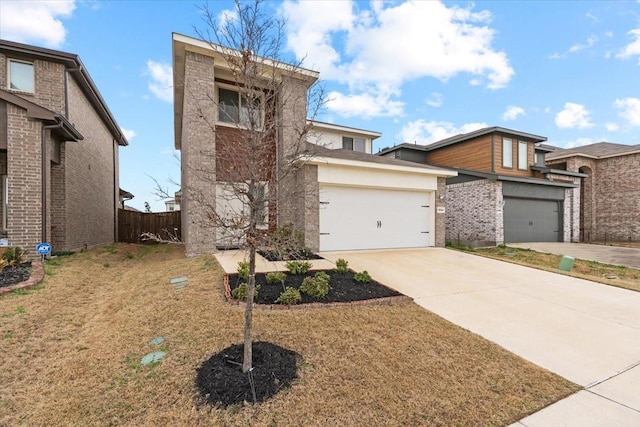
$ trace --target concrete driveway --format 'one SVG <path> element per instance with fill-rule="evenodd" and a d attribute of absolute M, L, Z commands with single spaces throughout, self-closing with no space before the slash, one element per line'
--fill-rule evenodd
<path fill-rule="evenodd" d="M 576 243 L 548 242 L 534 242 L 530 243 L 521 243 L 507 244 L 509 246 L 527 249 L 560 255 L 567 255 L 584 260 L 592 260 L 602 263 L 625 266 L 640 269 L 640 248 L 623 247 Z"/>
<path fill-rule="evenodd" d="M 582 391 L 520 421 L 518 426 L 640 426 L 640 293 L 441 248 L 322 253 L 323 257 L 333 261 L 344 257 L 354 270 L 366 270 L 377 280 L 413 298 L 417 304 L 500 345 L 532 362 L 585 387 Z"/>

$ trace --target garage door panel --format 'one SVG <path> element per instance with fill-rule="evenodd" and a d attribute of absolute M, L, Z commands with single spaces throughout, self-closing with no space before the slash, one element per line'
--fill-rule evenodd
<path fill-rule="evenodd" d="M 430 210 L 429 201 L 431 196 L 430 192 L 418 192 L 331 186 L 322 186 L 320 194 L 320 250 L 349 250 L 406 247 L 421 247 L 430 245 Z"/>
<path fill-rule="evenodd" d="M 561 235 L 560 231 L 561 217 L 560 218 L 562 201 L 510 198 L 504 197 L 505 204 L 503 212 L 504 220 L 504 237 L 505 243 L 526 242 L 544 241 L 553 242 L 558 241 Z"/>

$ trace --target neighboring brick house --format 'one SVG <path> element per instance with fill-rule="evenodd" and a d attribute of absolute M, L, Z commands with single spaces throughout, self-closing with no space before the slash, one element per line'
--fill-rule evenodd
<path fill-rule="evenodd" d="M 447 241 L 476 246 L 483 246 L 526 241 L 577 241 L 579 237 L 579 214 L 580 198 L 579 181 L 585 174 L 545 168 L 544 157 L 551 149 L 541 144 L 545 137 L 500 127 L 490 127 L 448 138 L 428 145 L 402 144 L 382 150 L 377 154 L 419 163 L 426 163 L 453 168 L 459 175 L 447 179 L 447 190 L 446 237 Z"/>
<path fill-rule="evenodd" d="M 33 256 L 38 242 L 50 242 L 54 250 L 79 250 L 113 242 L 117 234 L 117 211 L 120 201 L 118 174 L 118 151 L 120 146 L 128 145 L 126 140 L 79 57 L 73 54 L 0 40 L 0 173 L 2 181 L 0 194 L 1 234 L 7 245 L 25 247 Z"/>
<path fill-rule="evenodd" d="M 556 149 L 546 156 L 546 167 L 583 173 L 581 188 L 580 233 L 580 241 L 640 241 L 640 162 L 640 145 L 628 145 L 602 142 L 569 149 Z"/>
<path fill-rule="evenodd" d="M 444 198 L 445 178 L 457 175 L 453 171 L 433 166 L 377 157 L 370 154 L 372 140 L 378 137 L 380 133 L 306 120 L 307 90 L 319 77 L 317 72 L 272 62 L 272 68 L 260 68 L 267 72 L 288 77 L 277 81 L 282 96 L 275 99 L 276 105 L 270 105 L 268 99 L 259 103 L 262 116 L 279 123 L 274 138 L 264 140 L 272 150 L 268 154 L 279 166 L 282 157 L 300 148 L 296 142 L 301 130 L 311 125 L 312 131 L 301 148 L 299 160 L 303 166 L 285 182 L 273 182 L 273 175 L 266 174 L 269 203 L 265 215 L 265 229 L 287 224 L 304 233 L 305 242 L 312 250 L 334 250 L 439 246 L 444 246 Z M 255 101 L 241 95 L 248 85 L 254 93 L 264 93 L 271 89 L 246 84 L 242 79 L 236 83 L 236 76 L 228 62 L 228 54 L 244 57 L 239 52 L 190 37 L 173 34 L 173 49 L 175 146 L 181 153 L 182 182 L 181 191 L 182 236 L 189 256 L 210 252 L 241 243 L 244 236 L 225 233 L 210 220 L 235 209 L 225 198 L 225 188 L 242 182 L 243 171 L 229 167 L 229 147 L 233 145 L 233 138 L 246 130 L 239 119 L 246 105 L 255 105 Z M 296 185 L 304 187 L 304 196 L 289 190 Z M 236 122 L 227 121 L 233 114 Z M 288 103 L 279 103 L 283 97 Z"/>

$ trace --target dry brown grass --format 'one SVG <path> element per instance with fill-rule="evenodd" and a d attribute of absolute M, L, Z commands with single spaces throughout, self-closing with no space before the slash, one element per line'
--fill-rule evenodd
<path fill-rule="evenodd" d="M 562 256 L 525 249 L 510 247 L 473 248 L 463 247 L 464 251 L 479 255 L 558 273 L 636 291 L 640 291 L 640 270 L 632 268 L 599 263 L 595 261 L 591 261 L 576 259 L 571 272 L 565 272 L 558 269 Z"/>
<path fill-rule="evenodd" d="M 411 303 L 394 306 L 356 307 L 255 313 L 255 339 L 271 341 L 300 353 L 304 359 L 294 386 L 257 407 L 236 407 L 226 410 L 197 407 L 194 397 L 195 369 L 212 354 L 242 339 L 242 309 L 223 302 L 222 272 L 212 257 L 186 259 L 180 246 L 138 246 L 121 244 L 57 259 L 58 266 L 48 266 L 43 288 L 0 299 L 0 425 L 79 425 L 170 426 L 295 425 L 368 426 L 401 425 L 506 425 L 576 391 L 578 387 Z M 140 366 L 141 357 L 155 349 L 148 341 L 161 334 L 166 340 L 162 347 L 168 356 L 156 366 Z M 188 276 L 187 288 L 177 291 L 169 282 L 171 277 Z"/>

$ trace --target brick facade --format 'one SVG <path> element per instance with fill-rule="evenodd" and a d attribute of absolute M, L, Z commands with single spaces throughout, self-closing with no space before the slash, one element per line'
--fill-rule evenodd
<path fill-rule="evenodd" d="M 582 189 L 578 200 L 581 210 L 578 220 L 579 235 L 582 241 L 640 241 L 640 179 L 637 172 L 640 167 L 640 152 L 601 158 L 586 157 L 578 155 L 546 162 L 551 167 L 561 164 L 569 171 L 587 173 L 588 177 L 582 179 L 581 185 Z"/>
<path fill-rule="evenodd" d="M 8 228 L 4 232 L 10 246 L 24 247 L 35 257 L 35 244 L 44 241 L 50 242 L 54 250 L 79 250 L 110 243 L 115 240 L 117 224 L 117 207 L 119 202 L 118 161 L 118 146 L 126 144 L 115 123 L 103 104 L 97 109 L 101 99 L 83 67 L 75 55 L 3 41 L 0 47 L 0 87 L 4 92 L 0 114 L 0 122 L 6 122 L 6 137 L 0 131 L 0 144 L 7 149 L 2 153 L 6 158 L 6 173 L 8 177 L 7 212 Z M 14 58 L 32 63 L 34 68 L 34 93 L 10 90 L 7 79 L 8 61 Z M 35 116 L 31 109 L 39 111 Z"/>
<path fill-rule="evenodd" d="M 446 190 L 447 207 L 446 216 L 446 241 L 457 244 L 464 244 L 474 246 L 494 246 L 504 243 L 504 234 L 502 181 L 478 180 L 447 185 Z"/>

